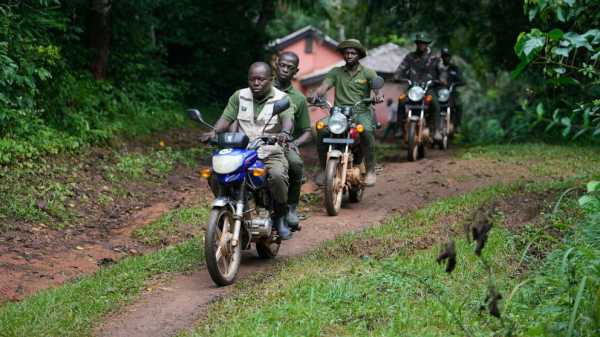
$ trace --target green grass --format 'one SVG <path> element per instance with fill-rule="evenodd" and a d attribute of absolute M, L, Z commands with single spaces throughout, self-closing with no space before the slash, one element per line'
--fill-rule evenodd
<path fill-rule="evenodd" d="M 253 279 L 238 285 L 239 295 L 217 303 L 210 309 L 207 321 L 198 327 L 193 336 L 245 336 L 249 330 L 259 336 L 465 336 L 488 336 L 500 333 L 507 328 L 502 322 L 488 315 L 480 315 L 479 308 L 484 302 L 488 283 L 494 282 L 502 294 L 508 296 L 521 280 L 521 257 L 526 247 L 519 235 L 497 227 L 493 230 L 484 253 L 485 258 L 492 267 L 493 276 L 489 281 L 486 270 L 475 257 L 472 244 L 465 241 L 460 234 L 455 234 L 459 256 L 457 270 L 449 275 L 434 261 L 440 249 L 437 243 L 424 240 L 434 234 L 439 242 L 444 240 L 445 234 L 460 232 L 466 214 L 492 199 L 508 197 L 529 190 L 547 189 L 548 184 L 536 184 L 526 189 L 517 186 L 488 188 L 464 195 L 443 200 L 403 217 L 397 217 L 384 225 L 356 234 L 348 234 L 326 245 L 316 253 L 284 265 L 273 277 L 257 284 Z M 567 220 L 554 219 L 551 226 L 570 228 L 573 224 Z M 526 313 L 515 310 L 508 313 L 513 320 L 526 319 Z M 448 217 L 454 220 L 446 227 L 439 227 L 438 222 Z M 574 205 L 572 201 L 562 205 L 567 209 Z M 424 249 L 420 242 L 430 242 Z M 558 243 L 549 241 L 547 248 Z M 229 317 L 224 325 L 223 317 Z"/>
<path fill-rule="evenodd" d="M 35 162 L 28 162 L 12 166 L 0 166 L 0 201 L 0 232 L 11 228 L 20 222 L 42 222 L 54 228 L 62 228 L 76 224 L 81 217 L 81 212 L 93 202 L 103 206 L 110 205 L 120 198 L 136 198 L 128 193 L 128 185 L 132 183 L 147 185 L 148 192 L 163 182 L 168 175 L 173 173 L 178 164 L 192 169 L 203 159 L 207 158 L 211 148 L 201 147 L 186 149 L 173 149 L 169 147 L 160 148 L 154 151 L 125 153 L 115 152 L 110 153 L 103 159 L 97 160 L 93 152 L 52 160 Z M 100 172 L 105 179 L 100 181 L 94 172 Z M 96 193 L 104 186 L 109 187 L 101 193 Z"/>
<path fill-rule="evenodd" d="M 18 303 L 8 304 L 0 308 L 0 337 L 42 336 L 54 337 L 83 336 L 91 336 L 91 330 L 103 316 L 135 298 L 143 289 L 146 282 L 157 275 L 189 270 L 200 264 L 203 260 L 201 245 L 201 238 L 195 238 L 178 245 L 162 249 L 156 252 L 143 256 L 125 258 L 113 266 L 101 270 L 94 274 L 54 289 L 43 291 Z"/>
<path fill-rule="evenodd" d="M 132 179 L 137 180 L 163 178 L 171 172 L 176 164 L 180 163 L 193 168 L 198 162 L 198 158 L 206 158 L 209 154 L 210 148 L 202 147 L 184 150 L 174 150 L 169 147 L 164 148 L 150 153 L 132 153 L 116 154 L 116 164 L 105 166 L 105 176 L 112 181 L 118 181 L 126 179 Z"/>
<path fill-rule="evenodd" d="M 149 245 L 167 244 L 171 241 L 170 238 L 174 236 L 183 236 L 193 232 L 197 232 L 204 227 L 209 215 L 210 209 L 203 203 L 195 207 L 181 208 L 165 213 L 157 220 L 147 225 L 137 229 L 133 233 L 133 237 Z"/>
<path fill-rule="evenodd" d="M 76 164 L 69 168 L 65 165 L 58 165 L 54 166 L 47 163 L 40 163 L 19 167 L 0 167 L 0 178 L 2 182 L 0 186 L 0 199 L 4 202 L 0 203 L 0 230 L 7 229 L 14 225 L 15 220 L 47 222 L 57 228 L 63 227 L 65 223 L 73 221 L 78 216 L 72 208 L 73 204 L 74 190 L 77 186 L 76 182 L 69 180 L 68 176 L 81 170 L 81 165 Z"/>
<path fill-rule="evenodd" d="M 540 143 L 525 143 L 527 144 L 507 145 L 500 145 L 480 146 L 468 148 L 460 151 L 460 155 L 461 159 L 472 159 L 481 158 L 523 165 L 526 165 L 534 177 L 560 177 L 571 176 L 580 178 L 599 173 L 597 167 L 600 166 L 600 158 L 597 148 L 589 146 L 585 147 L 572 145 L 568 146 L 548 145 Z"/>

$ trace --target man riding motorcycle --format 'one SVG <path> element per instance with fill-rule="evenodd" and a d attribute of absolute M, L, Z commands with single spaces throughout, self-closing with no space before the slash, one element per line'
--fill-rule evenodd
<path fill-rule="evenodd" d="M 395 81 L 409 80 L 415 83 L 423 83 L 430 80 L 434 81 L 438 80 L 437 70 L 437 66 L 439 59 L 433 55 L 429 46 L 432 41 L 430 37 L 424 33 L 416 33 L 414 40 L 416 46 L 416 50 L 407 54 L 395 72 L 394 77 Z M 433 114 L 434 128 L 434 140 L 438 141 L 443 138 L 440 131 L 441 125 L 440 106 L 434 91 L 434 86 L 431 86 L 426 94 L 432 95 L 432 101 L 427 112 L 429 115 Z M 399 123 L 402 126 L 406 117 L 404 105 L 399 101 L 398 111 Z M 431 118 L 428 118 L 428 123 L 431 124 Z"/>
<path fill-rule="evenodd" d="M 335 106 L 351 106 L 356 102 L 369 97 L 372 90 L 375 94 L 374 103 L 383 103 L 383 96 L 379 94 L 379 90 L 372 89 L 372 82 L 377 76 L 375 71 L 360 65 L 359 60 L 366 56 L 366 50 L 357 39 L 349 39 L 342 42 L 337 46 L 337 50 L 344 55 L 345 65 L 340 67 L 336 67 L 328 72 L 325 79 L 315 92 L 311 98 L 313 102 L 324 96 L 330 88 L 335 87 Z M 367 173 L 365 179 L 365 186 L 374 186 L 376 181 L 374 149 L 374 131 L 375 125 L 371 106 L 360 105 L 356 107 L 358 111 L 356 117 L 357 121 L 364 126 L 365 130 L 360 136 L 365 156 Z M 318 184 L 323 184 L 326 161 L 326 155 L 328 147 L 324 144 L 323 139 L 326 135 L 319 131 L 317 146 L 321 171 L 316 180 Z"/>
<path fill-rule="evenodd" d="M 291 81 L 298 71 L 299 59 L 298 55 L 290 51 L 285 51 L 279 55 L 276 65 L 276 76 L 274 85 L 278 89 L 286 93 L 296 108 L 294 112 L 294 126 L 293 139 L 286 150 L 286 155 L 289 165 L 288 213 L 286 219 L 289 226 L 293 228 L 299 226 L 299 217 L 297 212 L 297 208 L 299 201 L 303 175 L 303 161 L 299 153 L 299 147 L 311 140 L 312 136 L 310 121 L 306 97 L 292 86 Z"/>
<path fill-rule="evenodd" d="M 248 74 L 248 88 L 238 90 L 230 97 L 227 105 L 212 131 L 203 134 L 202 139 L 207 140 L 219 133 L 227 132 L 232 123 L 237 122 L 237 127 L 249 137 L 251 141 L 263 135 L 275 135 L 283 142 L 290 141 L 293 124 L 294 107 L 292 103 L 289 108 L 278 115 L 272 117 L 273 103 L 278 100 L 288 96 L 288 95 L 272 86 L 272 71 L 270 66 L 263 62 L 256 62 L 250 66 Z M 268 178 L 267 182 L 269 190 L 275 201 L 274 208 L 274 223 L 282 240 L 289 240 L 292 234 L 286 222 L 288 193 L 288 162 L 283 149 L 279 144 L 265 145 L 258 149 L 259 157 L 264 157 L 264 161 L 268 171 Z M 265 124 L 270 120 L 269 124 Z"/>
<path fill-rule="evenodd" d="M 439 77 L 440 83 L 444 86 L 452 86 L 455 88 L 464 85 L 465 83 L 462 78 L 459 68 L 451 61 L 451 54 L 448 48 L 442 48 L 441 53 L 441 62 L 438 63 L 438 68 L 437 72 Z M 459 101 L 458 91 L 453 90 L 450 99 L 450 101 L 453 107 L 452 121 L 457 132 L 459 133 L 462 116 L 462 112 L 460 108 Z"/>

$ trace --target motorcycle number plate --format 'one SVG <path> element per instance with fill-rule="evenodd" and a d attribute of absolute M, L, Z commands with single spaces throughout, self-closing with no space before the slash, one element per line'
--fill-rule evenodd
<path fill-rule="evenodd" d="M 353 144 L 354 142 L 354 140 L 353 139 L 349 139 L 331 138 L 324 138 L 323 141 L 324 143 L 329 144 Z"/>

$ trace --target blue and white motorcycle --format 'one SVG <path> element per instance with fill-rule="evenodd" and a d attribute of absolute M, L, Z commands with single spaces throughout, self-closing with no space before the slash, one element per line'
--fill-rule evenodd
<path fill-rule="evenodd" d="M 267 167 L 258 157 L 257 149 L 264 144 L 274 144 L 278 141 L 275 136 L 260 137 L 251 142 L 243 132 L 228 132 L 219 134 L 209 141 L 218 148 L 212 155 L 212 168 L 202 170 L 202 176 L 208 179 L 215 196 L 207 225 L 204 248 L 207 268 L 212 279 L 219 286 L 229 285 L 234 282 L 240 267 L 242 249 L 248 250 L 254 242 L 259 257 L 272 258 L 277 255 L 281 241 L 272 220 L 273 201 L 267 186 Z M 274 104 L 273 116 L 289 108 L 289 101 L 284 99 Z M 211 128 L 215 128 L 204 121 L 200 112 L 195 109 L 190 109 L 187 114 L 193 119 Z"/>

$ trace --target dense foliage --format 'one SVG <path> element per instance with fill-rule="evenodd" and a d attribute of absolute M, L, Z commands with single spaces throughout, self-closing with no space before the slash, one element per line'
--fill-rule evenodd
<path fill-rule="evenodd" d="M 600 3 L 591 0 L 571 1 L 530 1 L 525 4 L 530 19 L 535 26 L 528 32 L 521 33 L 514 49 L 521 61 L 513 73 L 516 79 L 526 69 L 537 79 L 531 87 L 537 99 L 531 104 L 524 104 L 526 122 L 533 128 L 544 128 L 553 135 L 558 131 L 566 138 L 589 138 L 598 139 L 600 135 L 600 72 L 599 68 L 600 48 Z"/>
<path fill-rule="evenodd" d="M 183 123 L 181 113 L 185 99 L 192 104 L 206 107 L 227 97 L 233 89 L 244 83 L 247 64 L 263 57 L 264 32 L 256 21 L 261 17 L 260 4 L 252 1 L 125 1 L 91 0 L 64 1 L 56 0 L 11 0 L 0 5 L 0 144 L 0 164 L 76 148 L 85 143 L 106 141 L 116 134 L 137 134 Z"/>
<path fill-rule="evenodd" d="M 470 143 L 526 140 L 532 136 L 556 139 L 557 134 L 586 141 L 599 139 L 599 74 L 598 70 L 600 5 L 594 0 L 498 1 L 395 1 L 382 0 L 316 1 L 198 1 L 24 0 L 7 0 L 0 5 L 0 164 L 79 147 L 83 144 L 106 141 L 116 134 L 138 133 L 182 124 L 181 110 L 184 104 L 222 107 L 224 99 L 244 83 L 245 68 L 253 61 L 266 58 L 266 41 L 310 24 L 337 38 L 358 37 L 370 48 L 391 41 L 411 48 L 411 34 L 427 30 L 434 37 L 433 50 L 449 45 L 461 64 L 469 85 L 461 89 L 466 119 L 462 140 Z"/>

